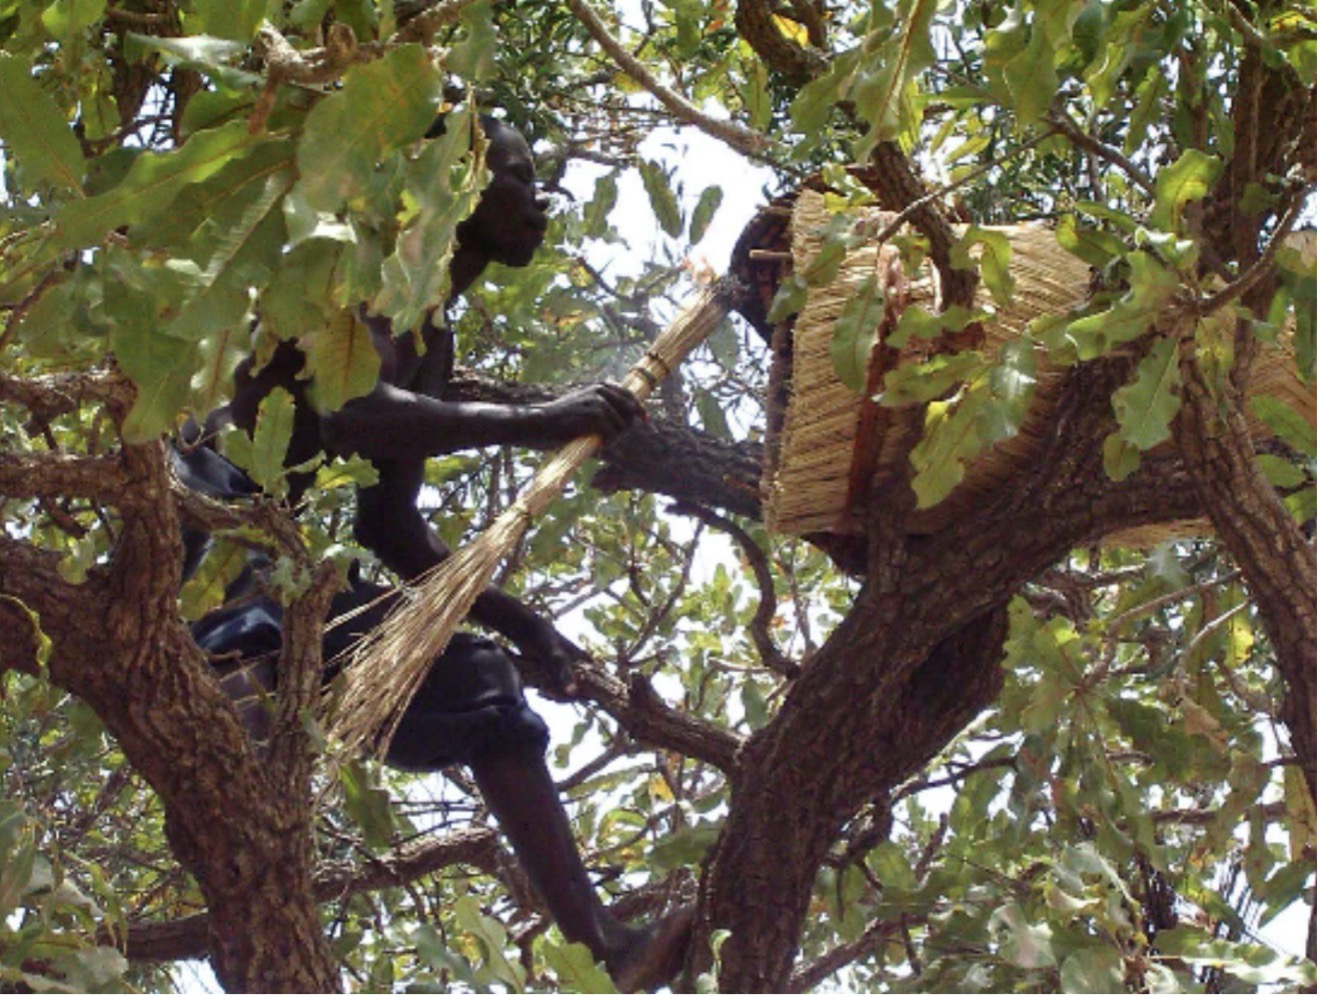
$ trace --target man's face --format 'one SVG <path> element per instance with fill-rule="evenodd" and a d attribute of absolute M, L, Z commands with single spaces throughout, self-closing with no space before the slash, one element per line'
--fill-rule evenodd
<path fill-rule="evenodd" d="M 457 232 L 459 244 L 466 250 L 482 253 L 490 259 L 510 266 L 525 266 L 530 262 L 546 233 L 548 199 L 538 193 L 531 151 L 523 137 L 515 129 L 487 118 L 484 125 L 490 143 L 487 152 L 487 164 L 493 176 L 473 214 L 461 224 Z"/>

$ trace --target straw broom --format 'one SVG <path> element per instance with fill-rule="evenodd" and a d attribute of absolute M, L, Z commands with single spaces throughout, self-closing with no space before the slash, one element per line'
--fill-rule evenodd
<path fill-rule="evenodd" d="M 601 437 L 592 434 L 566 444 L 541 467 L 528 489 L 475 540 L 420 577 L 386 619 L 353 650 L 330 729 L 349 749 L 370 745 L 382 757 L 406 709 L 437 657 L 441 654 L 504 557 L 512 550 L 525 530 L 561 492 L 574 473 L 599 448 Z M 694 297 L 622 381 L 623 386 L 642 402 L 687 354 L 713 332 L 730 309 L 730 287 L 724 279 Z"/>

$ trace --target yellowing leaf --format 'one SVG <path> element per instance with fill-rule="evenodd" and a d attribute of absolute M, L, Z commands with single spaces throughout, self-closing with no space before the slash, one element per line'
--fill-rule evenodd
<path fill-rule="evenodd" d="M 802 46 L 809 45 L 809 35 L 805 26 L 798 22 L 778 14 L 774 14 L 771 19 L 781 33 L 787 38 Z"/>

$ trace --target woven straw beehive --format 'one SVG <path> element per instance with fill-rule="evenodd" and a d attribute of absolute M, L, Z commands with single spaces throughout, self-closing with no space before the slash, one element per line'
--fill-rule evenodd
<path fill-rule="evenodd" d="M 791 358 L 782 355 L 772 370 L 770 428 L 762 488 L 765 522 L 770 531 L 799 535 L 815 533 L 856 534 L 862 531 L 851 510 L 878 466 L 904 460 L 907 443 L 899 440 L 897 411 L 878 407 L 839 380 L 829 349 L 835 323 L 856 288 L 893 258 L 872 242 L 850 251 L 829 285 L 812 289 L 791 330 Z M 995 306 L 981 345 L 988 357 L 1024 332 L 1031 321 L 1044 314 L 1060 314 L 1086 300 L 1090 278 L 1089 266 L 1060 247 L 1052 230 L 1035 224 L 999 228 L 1010 244 L 1014 295 L 1009 306 Z M 914 533 L 930 533 L 982 503 L 1028 458 L 1039 435 L 1047 430 L 1051 401 L 1063 372 L 1046 364 L 1043 352 L 1038 355 L 1037 384 L 1031 408 L 1017 436 L 995 445 L 968 464 L 963 481 L 946 499 L 927 509 L 916 511 L 907 528 Z M 740 245 L 734 270 L 745 278 L 758 269 L 746 257 L 783 262 L 780 266 L 802 274 L 822 247 L 821 226 L 830 219 L 823 194 L 804 188 L 794 202 L 786 227 L 770 228 L 780 251 L 787 240 L 790 256 Z M 1292 357 L 1277 348 L 1257 363 L 1251 391 L 1280 398 L 1315 426 L 1316 392 L 1299 379 Z M 1109 544 L 1144 546 L 1172 537 L 1207 533 L 1207 524 L 1178 522 L 1106 538 Z M 932 308 L 935 290 L 928 272 L 906 284 L 907 302 Z M 871 231 L 883 231 L 892 217 L 873 211 Z M 871 386 L 879 385 L 878 352 L 872 356 Z M 984 286 L 978 292 L 978 306 L 991 305 Z M 782 205 L 774 213 L 783 220 L 786 211 Z"/>

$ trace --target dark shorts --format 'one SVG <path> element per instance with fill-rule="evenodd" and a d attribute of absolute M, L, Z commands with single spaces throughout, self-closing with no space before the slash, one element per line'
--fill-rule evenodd
<path fill-rule="evenodd" d="M 462 633 L 455 635 L 444 653 L 436 660 L 404 714 L 384 761 L 389 765 L 406 771 L 429 772 L 450 765 L 471 763 L 488 754 L 530 748 L 543 753 L 550 737 L 546 725 L 526 702 L 516 669 L 499 645 L 486 638 Z M 255 738 L 264 740 L 270 723 L 262 718 L 275 677 L 274 667 L 281 645 L 281 607 L 260 596 L 238 606 L 226 608 L 203 617 L 193 627 L 194 639 L 210 656 L 226 690 L 238 702 L 244 725 Z M 328 662 L 346 646 L 347 635 L 330 633 L 322 652 Z M 327 681 L 333 677 L 333 668 L 326 673 Z"/>

